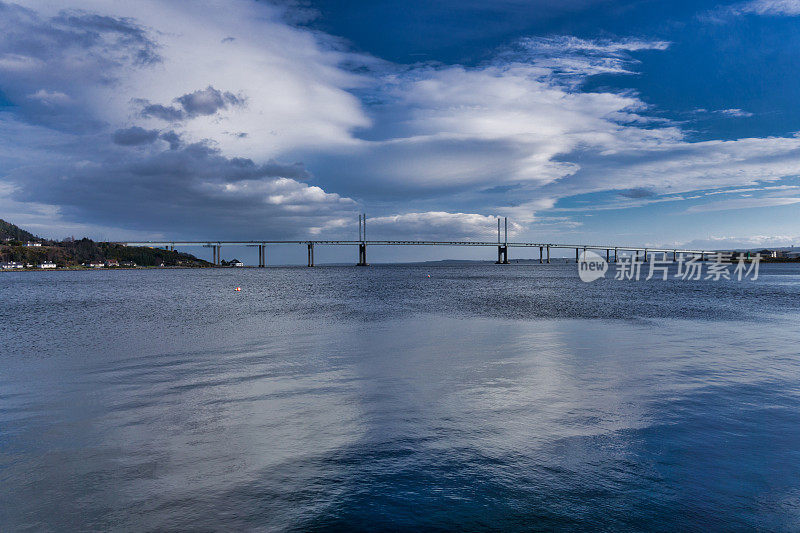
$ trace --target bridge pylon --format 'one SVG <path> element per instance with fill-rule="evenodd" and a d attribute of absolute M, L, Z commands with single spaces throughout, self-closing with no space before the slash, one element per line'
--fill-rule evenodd
<path fill-rule="evenodd" d="M 369 266 L 367 262 L 366 255 L 366 214 L 359 214 L 359 256 L 357 266 Z"/>
<path fill-rule="evenodd" d="M 366 244 L 367 243 L 363 242 L 359 244 L 359 257 L 358 261 L 357 266 L 370 266 L 367 262 L 366 253 Z"/>
<path fill-rule="evenodd" d="M 495 264 L 509 264 L 509 257 L 508 234 L 507 235 L 508 227 L 508 220 L 505 216 L 504 221 L 505 228 L 504 239 L 501 243 L 501 222 L 499 217 L 498 220 L 498 259 Z"/>
<path fill-rule="evenodd" d="M 507 245 L 498 245 L 498 259 L 495 264 L 509 264 L 509 256 L 508 251 L 509 249 Z"/>

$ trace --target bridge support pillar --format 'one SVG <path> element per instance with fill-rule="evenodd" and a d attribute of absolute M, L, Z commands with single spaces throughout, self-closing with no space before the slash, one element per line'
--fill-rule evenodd
<path fill-rule="evenodd" d="M 616 247 L 614 250 L 614 262 L 615 264 L 618 260 L 618 250 Z"/>
<path fill-rule="evenodd" d="M 509 264 L 508 248 L 507 244 L 498 246 L 498 259 L 496 264 Z"/>
<path fill-rule="evenodd" d="M 576 247 L 575 252 L 575 262 L 578 263 L 579 261 L 579 248 Z"/>
<path fill-rule="evenodd" d="M 648 260 L 648 254 L 646 248 L 644 251 L 643 257 L 644 255 L 643 261 L 646 263 Z"/>
<path fill-rule="evenodd" d="M 546 254 L 547 254 L 546 258 L 547 264 L 550 264 L 550 248 L 548 245 L 546 248 Z"/>
<path fill-rule="evenodd" d="M 606 249 L 606 261 L 607 263 L 610 262 L 610 249 Z"/>
<path fill-rule="evenodd" d="M 358 266 L 368 266 L 367 260 L 366 257 L 366 246 L 365 242 L 363 242 L 359 244 L 359 259 L 357 265 Z"/>
<path fill-rule="evenodd" d="M 310 267 L 314 267 L 314 244 L 309 242 L 308 247 L 308 262 L 307 266 Z"/>
<path fill-rule="evenodd" d="M 261 244 L 262 245 L 258 245 L 258 267 L 260 268 L 264 268 L 265 266 L 265 245 Z"/>
<path fill-rule="evenodd" d="M 673 251 L 673 262 L 676 262 L 677 260 L 677 251 Z"/>
<path fill-rule="evenodd" d="M 540 255 L 539 259 L 539 263 L 542 264 L 543 262 L 543 248 L 541 245 L 539 248 Z"/>

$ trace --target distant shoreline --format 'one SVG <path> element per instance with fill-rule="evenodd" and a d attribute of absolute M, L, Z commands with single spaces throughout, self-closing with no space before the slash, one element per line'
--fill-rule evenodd
<path fill-rule="evenodd" d="M 162 266 L 112 267 L 95 268 L 89 267 L 67 267 L 42 269 L 36 268 L 0 269 L 0 273 L 15 272 L 55 272 L 121 271 L 142 270 L 204 270 L 213 269 L 240 270 L 282 268 L 309 268 L 300 262 L 296 264 L 279 264 L 262 267 L 255 265 L 247 265 L 239 267 L 223 266 Z M 478 265 L 495 265 L 494 261 L 488 260 L 439 260 L 435 261 L 409 262 L 374 262 L 371 266 L 419 266 L 436 267 Z M 764 264 L 800 264 L 800 259 L 762 258 L 760 262 Z M 540 263 L 534 259 L 522 259 L 518 260 L 510 260 L 510 265 L 538 265 L 545 266 L 549 263 Z M 329 267 L 343 267 L 356 266 L 355 263 L 321 263 L 312 268 Z M 551 258 L 551 265 L 575 264 L 574 259 L 566 258 Z M 738 261 L 731 261 L 727 264 L 733 264 Z M 706 263 L 713 262 L 707 259 Z"/>

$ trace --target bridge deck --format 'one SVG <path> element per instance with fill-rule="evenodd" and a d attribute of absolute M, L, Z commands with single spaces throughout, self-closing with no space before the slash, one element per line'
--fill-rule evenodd
<path fill-rule="evenodd" d="M 244 241 L 207 240 L 203 241 L 160 240 L 158 241 L 127 241 L 118 243 L 130 246 L 148 246 L 152 247 L 169 246 L 202 246 L 206 247 L 217 246 L 259 246 L 281 244 L 342 245 L 393 246 L 470 246 L 489 247 L 504 246 L 521 248 L 528 247 L 536 247 L 562 249 L 611 250 L 626 251 L 640 251 L 661 253 L 712 254 L 717 252 L 709 250 L 633 246 L 625 246 L 605 244 L 573 244 L 551 243 L 521 242 L 464 241 L 391 240 L 368 240 L 364 241 L 354 240 L 256 240 Z"/>

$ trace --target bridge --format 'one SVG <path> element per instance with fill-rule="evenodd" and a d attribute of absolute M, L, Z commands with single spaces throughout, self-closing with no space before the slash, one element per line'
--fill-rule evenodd
<path fill-rule="evenodd" d="M 266 267 L 266 248 L 270 245 L 307 245 L 307 267 L 315 267 L 314 252 L 316 246 L 353 246 L 358 248 L 358 259 L 357 266 L 368 266 L 367 257 L 367 248 L 371 246 L 416 246 L 497 247 L 497 264 L 510 264 L 510 248 L 539 248 L 539 263 L 550 263 L 552 249 L 574 249 L 577 263 L 581 251 L 604 251 L 607 262 L 617 262 L 619 252 L 635 254 L 636 259 L 646 261 L 655 253 L 672 254 L 674 261 L 679 254 L 695 256 L 704 261 L 706 257 L 719 252 L 710 250 L 624 246 L 608 244 L 565 244 L 545 242 L 508 242 L 508 220 L 506 216 L 504 238 L 501 240 L 501 220 L 498 218 L 498 241 L 449 241 L 427 240 L 366 240 L 366 215 L 359 215 L 359 240 L 190 240 L 170 240 L 130 241 L 118 243 L 128 246 L 162 247 L 172 250 L 180 246 L 204 247 L 212 249 L 212 264 L 221 265 L 221 251 L 223 246 L 245 246 L 258 248 L 258 267 Z"/>

